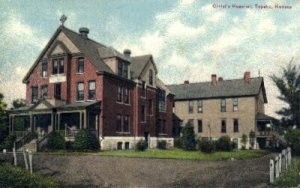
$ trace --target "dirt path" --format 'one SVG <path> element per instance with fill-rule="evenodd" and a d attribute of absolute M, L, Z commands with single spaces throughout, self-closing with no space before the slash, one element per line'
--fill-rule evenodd
<path fill-rule="evenodd" d="M 75 187 L 252 187 L 258 184 L 268 182 L 269 175 L 268 171 L 269 165 L 269 160 L 271 156 L 267 156 L 257 159 L 238 161 L 201 161 L 181 160 L 159 159 L 122 158 L 113 157 L 91 156 L 66 156 L 44 155 L 35 155 L 34 162 L 34 167 L 35 171 L 44 174 L 56 176 L 61 182 L 62 186 Z"/>

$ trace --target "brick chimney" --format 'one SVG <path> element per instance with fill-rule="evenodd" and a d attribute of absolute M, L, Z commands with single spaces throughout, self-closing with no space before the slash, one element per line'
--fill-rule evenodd
<path fill-rule="evenodd" d="M 217 75 L 216 74 L 212 74 L 211 77 L 211 85 L 215 86 L 217 83 Z"/>
<path fill-rule="evenodd" d="M 251 72 L 248 71 L 244 72 L 244 80 L 246 83 L 250 83 L 251 79 L 250 73 Z"/>
<path fill-rule="evenodd" d="M 218 81 L 223 81 L 223 79 L 224 78 L 220 77 L 219 76 Z"/>
<path fill-rule="evenodd" d="M 189 84 L 189 80 L 185 80 L 184 83 L 185 84 Z"/>

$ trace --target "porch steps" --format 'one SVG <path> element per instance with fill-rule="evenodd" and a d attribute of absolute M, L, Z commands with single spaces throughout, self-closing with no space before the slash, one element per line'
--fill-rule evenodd
<path fill-rule="evenodd" d="M 37 152 L 37 139 L 33 139 L 33 140 L 26 144 L 17 150 L 19 151 L 23 151 L 23 149 L 32 151 L 33 152 Z"/>

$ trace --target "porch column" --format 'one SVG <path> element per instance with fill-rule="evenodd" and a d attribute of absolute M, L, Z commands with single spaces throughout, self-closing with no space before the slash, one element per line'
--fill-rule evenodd
<path fill-rule="evenodd" d="M 82 128 L 83 123 L 82 120 L 82 111 L 80 111 L 79 114 L 80 119 L 79 124 L 81 130 Z"/>
<path fill-rule="evenodd" d="M 57 113 L 57 125 L 59 131 L 60 129 L 60 125 L 61 113 Z"/>
<path fill-rule="evenodd" d="M 14 129 L 14 115 L 9 115 L 9 132 L 10 134 L 13 133 Z"/>
<path fill-rule="evenodd" d="M 86 130 L 87 126 L 87 117 L 86 110 L 84 110 L 83 113 L 83 126 Z"/>
<path fill-rule="evenodd" d="M 31 112 L 29 115 L 30 115 L 30 127 L 32 133 L 34 131 L 33 124 L 33 120 Z"/>
<path fill-rule="evenodd" d="M 54 127 L 54 118 L 53 120 L 54 116 L 52 111 L 51 116 L 51 124 L 52 132 L 55 128 Z"/>
<path fill-rule="evenodd" d="M 33 115 L 33 125 L 34 129 L 32 130 L 36 131 L 36 115 Z"/>

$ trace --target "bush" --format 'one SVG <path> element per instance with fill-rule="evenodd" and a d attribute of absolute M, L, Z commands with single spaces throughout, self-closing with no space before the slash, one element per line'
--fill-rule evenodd
<path fill-rule="evenodd" d="M 296 129 L 288 131 L 286 135 L 285 134 L 285 139 L 286 139 L 288 144 L 291 148 L 293 156 L 294 155 L 300 155 L 300 129 Z"/>
<path fill-rule="evenodd" d="M 98 138 L 88 130 L 86 129 L 82 129 L 76 134 L 75 139 L 75 141 L 73 145 L 74 150 L 79 151 L 96 151 L 100 149 L 100 144 Z"/>
<path fill-rule="evenodd" d="M 66 145 L 64 137 L 59 133 L 55 131 L 53 131 L 49 134 L 47 144 L 46 143 L 46 148 L 52 150 L 64 150 L 66 147 Z"/>
<path fill-rule="evenodd" d="M 226 135 L 227 136 L 222 136 L 218 139 L 217 144 L 217 150 L 224 151 L 231 151 L 232 149 L 231 141 L 230 137 Z"/>
<path fill-rule="evenodd" d="M 182 148 L 187 151 L 195 150 L 196 143 L 195 139 L 195 135 L 193 126 L 189 123 L 187 123 L 185 127 L 182 130 Z"/>
<path fill-rule="evenodd" d="M 164 149 L 162 150 L 167 149 L 167 142 L 164 140 L 160 141 L 159 140 L 157 145 L 158 149 Z"/>
<path fill-rule="evenodd" d="M 67 141 L 66 144 L 66 150 L 72 151 L 74 149 L 73 146 L 74 142 L 70 141 Z"/>
<path fill-rule="evenodd" d="M 203 152 L 207 153 L 211 153 L 215 152 L 216 148 L 216 144 L 215 141 L 213 141 L 204 139 L 198 142 L 200 150 Z"/>
<path fill-rule="evenodd" d="M 52 188 L 59 187 L 59 185 L 58 180 L 52 177 L 48 177 L 37 174 L 30 174 L 30 172 L 24 169 L 17 167 L 12 166 L 12 165 L 5 164 L 0 166 L 0 187 L 28 187 L 32 188 L 47 187 Z"/>
<path fill-rule="evenodd" d="M 0 146 L 0 150 L 2 151 L 3 149 L 12 150 L 13 146 L 14 148 L 14 143 L 16 140 L 16 136 L 12 134 L 8 136 L 7 136 L 3 142 Z"/>
<path fill-rule="evenodd" d="M 248 139 L 248 136 L 245 134 L 243 134 L 241 140 L 242 145 L 242 149 L 245 150 L 246 148 L 247 143 Z"/>
<path fill-rule="evenodd" d="M 139 151 L 145 151 L 147 149 L 148 145 L 148 144 L 145 140 L 141 140 L 137 142 L 136 146 L 136 150 Z"/>
<path fill-rule="evenodd" d="M 174 137 L 174 147 L 178 148 L 182 148 L 182 139 L 180 137 L 176 137 L 175 139 Z"/>

